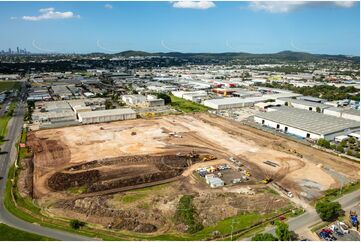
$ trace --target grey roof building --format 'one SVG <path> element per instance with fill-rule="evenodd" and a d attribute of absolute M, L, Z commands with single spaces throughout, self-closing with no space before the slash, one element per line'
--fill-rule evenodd
<path fill-rule="evenodd" d="M 323 109 L 332 107 L 333 106 L 321 103 L 310 101 L 305 100 L 301 99 L 283 98 L 279 98 L 279 100 L 290 103 L 290 104 L 295 105 L 296 105 L 295 107 L 297 108 L 296 106 L 301 106 L 308 108 L 308 107 L 312 107 L 316 109 L 318 106 L 321 110 Z"/>
<path fill-rule="evenodd" d="M 274 110 L 269 112 L 256 114 L 254 117 L 256 122 L 299 136 L 306 138 L 315 138 L 313 139 L 324 138 L 330 140 L 339 135 L 343 134 L 347 134 L 360 129 L 360 125 L 359 122 L 322 114 L 305 110 L 287 107 L 275 107 Z"/>

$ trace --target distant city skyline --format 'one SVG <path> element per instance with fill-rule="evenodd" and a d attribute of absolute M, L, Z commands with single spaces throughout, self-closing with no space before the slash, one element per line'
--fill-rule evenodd
<path fill-rule="evenodd" d="M 27 48 L 22 49 L 22 48 L 17 46 L 14 50 L 11 48 L 0 49 L 0 54 L 31 54 L 30 52 L 25 49 Z"/>
<path fill-rule="evenodd" d="M 0 48 L 5 51 L 9 48 L 16 50 L 17 46 L 34 53 L 90 53 L 94 52 L 115 53 L 130 50 L 153 52 L 180 52 L 193 53 L 206 52 L 210 53 L 233 52 L 264 53 L 274 53 L 286 50 L 319 54 L 338 54 L 359 56 L 360 48 L 360 2 L 307 2 L 303 1 L 291 2 L 181 2 L 174 2 L 0 2 L 0 27 L 3 33 L 0 43 Z"/>

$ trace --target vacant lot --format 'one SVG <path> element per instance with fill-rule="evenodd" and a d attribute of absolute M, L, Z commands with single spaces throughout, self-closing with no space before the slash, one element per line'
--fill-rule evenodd
<path fill-rule="evenodd" d="M 186 100 L 182 98 L 179 98 L 175 96 L 171 95 L 171 106 L 177 110 L 181 112 L 187 113 L 196 112 L 204 112 L 208 110 L 209 108 L 200 104 Z"/>
<path fill-rule="evenodd" d="M 183 115 L 165 116 L 146 120 L 142 119 L 29 132 L 28 142 L 34 153 L 34 171 L 27 174 L 32 174 L 34 185 L 33 193 L 39 204 L 47 207 L 47 212 L 61 216 L 78 218 L 115 229 L 161 234 L 171 231 L 185 232 L 185 228 L 172 219 L 176 212 L 178 200 L 185 194 L 192 195 L 197 219 L 206 228 L 198 232 L 201 239 L 202 232 L 217 229 L 228 233 L 223 227 L 230 222 L 227 218 L 247 214 L 249 222 L 238 225 L 247 226 L 286 209 L 291 206 L 289 202 L 275 193 L 265 192 L 265 185 L 259 182 L 266 177 L 270 177 L 279 184 L 301 197 L 306 194 L 312 199 L 322 194 L 323 190 L 340 186 L 333 173 L 351 180 L 357 179 L 359 175 L 359 165 L 341 158 L 237 123 L 204 113 L 195 115 Z M 224 188 L 212 189 L 201 178 L 194 175 L 194 170 L 203 166 L 228 163 L 231 167 L 230 157 L 240 161 L 243 168 L 251 173 L 252 179 L 246 184 L 228 185 Z M 210 155 L 215 156 L 215 160 L 205 162 L 203 158 Z M 247 195 L 242 191 L 252 189 L 255 195 Z M 333 170 L 331 175 L 324 167 Z M 264 163 L 270 160 L 274 166 Z M 297 149 L 297 154 L 289 151 Z"/>

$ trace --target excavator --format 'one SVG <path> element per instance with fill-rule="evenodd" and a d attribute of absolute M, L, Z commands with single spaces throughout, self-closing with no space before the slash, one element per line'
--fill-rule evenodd
<path fill-rule="evenodd" d="M 244 174 L 248 177 L 252 176 L 251 175 L 251 173 L 250 172 L 246 170 L 245 172 L 244 170 Z"/>
<path fill-rule="evenodd" d="M 261 181 L 263 184 L 267 184 L 271 182 L 272 182 L 272 178 L 268 176 L 266 177 Z"/>

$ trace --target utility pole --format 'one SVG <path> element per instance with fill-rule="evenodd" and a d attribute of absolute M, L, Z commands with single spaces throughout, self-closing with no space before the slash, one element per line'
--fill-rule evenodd
<path fill-rule="evenodd" d="M 234 218 L 232 218 L 231 231 L 231 241 L 233 241 L 233 236 L 234 222 Z"/>

